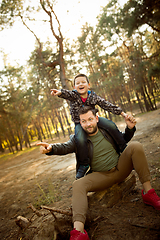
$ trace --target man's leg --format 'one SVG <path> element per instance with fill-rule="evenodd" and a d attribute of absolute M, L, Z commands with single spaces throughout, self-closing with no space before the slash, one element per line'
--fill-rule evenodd
<path fill-rule="evenodd" d="M 142 144 L 138 142 L 134 141 L 130 143 L 122 153 L 119 159 L 117 167 L 121 174 L 121 176 L 126 178 L 128 175 L 128 169 L 135 169 L 139 177 L 140 182 L 143 184 L 147 182 L 150 182 L 150 172 L 149 170 L 147 161 Z M 119 178 L 118 181 L 124 180 L 120 178 Z"/>
<path fill-rule="evenodd" d="M 120 172 L 123 173 L 130 163 L 131 161 L 132 163 L 134 168 L 138 174 L 140 180 L 143 186 L 142 193 L 143 202 L 148 205 L 150 205 L 154 207 L 155 209 L 160 210 L 160 198 L 156 193 L 154 189 L 152 189 L 150 181 L 150 174 L 147 161 L 143 148 L 141 144 L 137 142 L 131 142 L 130 144 L 124 151 L 121 155 L 119 159 L 118 166 L 117 166 Z M 128 159 L 129 161 L 130 162 L 126 162 L 125 159 Z M 123 174 L 122 174 L 123 176 L 125 175 Z M 125 166 L 124 164 L 125 161 Z"/>
<path fill-rule="evenodd" d="M 87 193 L 90 192 L 94 191 L 98 191 L 106 189 L 112 186 L 113 184 L 122 182 L 131 172 L 133 168 L 135 169 L 139 176 L 139 178 L 144 187 L 145 187 L 146 184 L 148 186 L 145 188 L 150 188 L 150 173 L 149 171 L 147 162 L 142 145 L 140 143 L 136 142 L 131 142 L 124 151 L 121 155 L 118 162 L 117 169 L 113 172 L 112 173 L 106 172 L 94 172 L 88 175 L 81 179 L 77 180 L 73 183 L 73 198 L 72 202 L 73 214 L 73 222 L 77 222 L 77 221 L 82 223 L 85 224 L 86 216 L 87 211 L 88 207 Z"/>
<path fill-rule="evenodd" d="M 73 196 L 72 203 L 73 215 L 73 219 L 74 227 L 77 231 L 84 232 L 84 227 L 88 205 L 87 193 L 90 192 L 103 190 L 108 188 L 112 186 L 113 184 L 122 182 L 131 172 L 134 168 L 138 174 L 143 187 L 146 192 L 147 197 L 144 197 L 142 192 L 143 201 L 148 204 L 153 206 L 160 211 L 160 199 L 155 193 L 154 189 L 149 189 L 151 188 L 150 181 L 150 174 L 146 157 L 143 148 L 141 144 L 137 142 L 131 142 L 126 148 L 121 155 L 118 162 L 117 169 L 113 172 L 94 172 L 78 180 L 73 183 Z M 85 235 L 87 240 L 89 235 Z"/>
<path fill-rule="evenodd" d="M 75 230 L 71 231 L 71 236 L 70 240 L 78 239 L 78 235 L 80 239 L 89 240 L 88 236 L 84 229 L 84 225 L 85 223 L 88 206 L 87 192 L 91 191 L 95 191 L 102 190 L 113 185 L 114 184 L 114 180 L 112 181 L 109 176 L 107 178 L 108 173 L 92 172 L 94 173 L 89 174 L 84 177 L 74 181 L 73 186 L 72 208 L 73 212 L 73 219 L 74 229 Z M 72 234 L 76 234 L 76 235 L 75 239 Z M 109 182 L 108 178 L 109 179 L 111 180 Z M 110 175 L 112 174 L 111 172 Z"/>
<path fill-rule="evenodd" d="M 115 182 L 112 176 L 113 174 L 114 173 L 102 172 L 94 172 L 90 174 L 89 174 L 82 178 L 75 181 L 74 180 L 73 187 L 72 207 L 73 211 L 73 222 L 79 221 L 85 224 L 86 217 L 86 213 L 88 208 L 88 204 L 87 193 L 90 192 L 98 191 L 103 190 L 113 185 Z"/>

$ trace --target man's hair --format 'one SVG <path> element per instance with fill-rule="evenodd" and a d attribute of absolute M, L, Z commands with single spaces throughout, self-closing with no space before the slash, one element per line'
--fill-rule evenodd
<path fill-rule="evenodd" d="M 75 86 L 75 79 L 79 77 L 85 77 L 88 83 L 89 83 L 89 81 L 88 77 L 84 74 L 79 73 L 81 74 L 79 74 L 74 77 L 74 81 L 73 82 Z"/>
<path fill-rule="evenodd" d="M 89 112 L 90 110 L 92 112 L 95 117 L 97 115 L 95 114 L 99 111 L 97 110 L 99 109 L 93 108 L 90 106 L 83 106 L 85 107 L 81 107 L 79 110 L 79 116 L 83 114 L 85 114 Z"/>

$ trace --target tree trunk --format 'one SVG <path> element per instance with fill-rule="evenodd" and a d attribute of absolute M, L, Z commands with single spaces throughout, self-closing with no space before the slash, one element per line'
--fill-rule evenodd
<path fill-rule="evenodd" d="M 48 116 L 46 116 L 46 123 L 49 133 L 51 139 L 53 139 L 52 136 L 51 132 L 48 121 Z"/>
<path fill-rule="evenodd" d="M 141 95 L 143 96 L 144 102 L 147 112 L 151 110 L 150 106 L 146 98 L 143 87 L 141 87 Z"/>
<path fill-rule="evenodd" d="M 104 206 L 109 208 L 114 206 L 117 203 L 124 197 L 130 193 L 134 188 L 136 183 L 136 178 L 133 172 L 122 182 L 123 183 L 113 185 L 113 186 L 103 191 L 101 191 L 89 194 L 89 207 L 91 212 L 93 207 L 94 208 L 97 204 L 97 206 Z M 97 203 L 98 201 L 98 205 Z"/>
<path fill-rule="evenodd" d="M 28 133 L 26 132 L 24 137 L 25 145 L 26 149 L 27 148 L 29 144 L 29 147 L 31 147 L 28 135 Z"/>
<path fill-rule="evenodd" d="M 66 136 L 65 133 L 65 132 L 61 118 L 61 117 L 58 111 L 57 110 L 56 108 L 55 111 L 55 112 L 60 124 L 64 137 Z"/>
<path fill-rule="evenodd" d="M 34 123 L 35 127 L 37 131 L 38 139 L 39 140 L 42 142 L 42 138 L 41 134 L 40 129 L 34 121 Z"/>
<path fill-rule="evenodd" d="M 47 127 L 45 122 L 45 118 L 46 117 L 42 116 L 43 120 L 43 124 L 45 128 L 45 131 L 47 135 L 48 140 L 49 139 L 49 135 Z"/>
<path fill-rule="evenodd" d="M 17 136 L 19 140 L 20 147 L 20 151 L 22 151 L 23 148 L 22 143 L 23 145 L 22 139 L 20 135 L 18 130 L 20 129 L 17 129 Z M 22 133 L 23 135 L 23 130 Z M 22 128 L 22 127 L 21 126 L 21 128 Z"/>
<path fill-rule="evenodd" d="M 63 106 L 64 115 L 66 120 L 68 133 L 70 136 L 72 132 L 71 126 L 69 122 L 65 108 Z"/>
<path fill-rule="evenodd" d="M 135 91 L 138 102 L 139 107 L 142 113 L 146 111 L 145 110 L 141 101 L 139 97 L 139 95 L 137 91 L 136 89 L 136 93 Z"/>
<path fill-rule="evenodd" d="M 56 119 L 51 116 L 52 115 L 49 115 L 52 123 L 53 128 L 57 130 L 56 131 L 55 135 L 59 138 L 59 131 L 58 130 L 57 123 Z M 54 113 L 53 112 L 53 114 L 54 114 Z M 54 120 L 53 121 L 53 119 L 54 119 Z"/>
<path fill-rule="evenodd" d="M 6 119 L 5 117 L 7 123 L 9 134 L 9 139 L 8 139 L 10 143 L 10 146 L 14 146 L 16 150 L 17 151 L 18 151 L 18 147 L 17 142 L 15 139 L 14 132 L 13 134 L 12 128 L 7 116 L 6 115 Z"/>
<path fill-rule="evenodd" d="M 2 145 L 2 141 L 0 137 L 0 152 L 4 153 L 5 151 L 5 150 Z"/>
<path fill-rule="evenodd" d="M 44 139 L 46 139 L 42 126 L 40 124 L 40 130 L 42 134 Z"/>
<path fill-rule="evenodd" d="M 149 101 L 151 110 L 155 110 L 150 97 L 147 90 L 146 86 L 144 86 L 144 90 L 147 96 L 148 100 Z"/>

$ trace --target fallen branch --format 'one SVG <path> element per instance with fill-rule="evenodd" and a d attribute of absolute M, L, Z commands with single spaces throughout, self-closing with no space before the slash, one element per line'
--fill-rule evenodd
<path fill-rule="evenodd" d="M 34 213 L 38 216 L 40 216 L 38 217 L 45 215 L 39 211 L 38 211 L 32 204 L 27 207 L 30 208 L 31 208 Z"/>
<path fill-rule="evenodd" d="M 160 229 L 160 228 L 154 228 L 147 226 L 139 224 L 135 224 L 129 223 L 133 226 L 136 227 L 143 228 L 155 231 L 159 231 Z"/>
<path fill-rule="evenodd" d="M 71 216 L 72 216 L 72 212 L 63 210 L 50 207 L 45 206 L 41 206 L 42 209 L 45 209 L 50 211 L 51 212 L 55 212 L 66 215 Z"/>
<path fill-rule="evenodd" d="M 30 223 L 28 219 L 24 217 L 20 216 L 19 215 L 15 221 L 18 226 L 22 229 L 24 229 L 28 227 Z"/>

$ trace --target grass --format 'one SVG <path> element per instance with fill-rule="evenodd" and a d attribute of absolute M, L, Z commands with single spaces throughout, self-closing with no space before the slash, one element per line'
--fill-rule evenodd
<path fill-rule="evenodd" d="M 15 154 L 11 153 L 4 153 L 0 155 L 0 163 L 4 162 L 5 161 L 13 159 L 18 156 L 20 156 L 26 153 L 31 152 L 37 148 L 37 146 L 29 148 L 25 148 L 24 150 L 13 153 Z"/>
<path fill-rule="evenodd" d="M 31 152 L 37 148 L 39 146 L 31 146 L 33 147 L 29 148 L 24 147 L 22 151 L 18 151 L 17 153 L 16 150 L 13 154 L 13 152 L 5 153 L 7 152 L 1 153 L 0 154 L 0 164 L 5 161 L 13 159 L 18 156 L 20 156 L 26 153 Z M 62 142 L 70 140 L 69 139 L 69 135 L 66 134 L 66 135 L 65 139 L 62 133 L 60 134 L 60 138 L 50 139 L 51 140 L 46 139 L 42 141 L 44 142 L 53 143 L 59 141 L 57 142 Z M 35 141 L 35 140 L 31 143 L 35 142 L 35 143 L 35 145 L 37 140 Z"/>
<path fill-rule="evenodd" d="M 55 202 L 56 201 L 61 199 L 60 194 L 55 188 L 51 180 L 49 179 L 48 178 L 47 189 L 48 190 L 44 190 L 38 182 L 36 179 L 36 186 L 37 184 L 39 191 L 39 195 L 37 192 L 35 200 L 33 204 L 36 208 L 40 208 L 41 205 L 49 205 Z M 32 194 L 33 196 L 33 193 Z"/>

